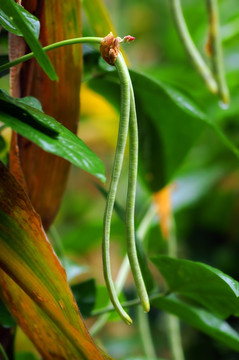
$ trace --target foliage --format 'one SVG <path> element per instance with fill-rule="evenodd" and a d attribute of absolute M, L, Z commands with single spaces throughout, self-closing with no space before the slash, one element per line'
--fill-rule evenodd
<path fill-rule="evenodd" d="M 98 261 L 102 229 L 102 210 L 108 191 L 98 181 L 109 177 L 113 152 L 112 142 L 116 129 L 109 131 L 109 123 L 122 111 L 120 82 L 115 68 L 104 63 L 95 44 L 83 48 L 84 67 L 82 93 L 83 104 L 78 138 L 75 134 L 79 108 L 78 92 L 80 83 L 81 54 L 74 45 L 55 50 L 48 56 L 41 46 L 62 40 L 66 31 L 69 37 L 77 37 L 81 25 L 76 8 L 78 1 L 53 1 L 53 8 L 38 0 L 38 7 L 25 0 L 21 6 L 12 0 L 8 0 L 0 5 L 0 23 L 4 29 L 1 34 L 1 65 L 6 62 L 6 39 L 16 35 L 23 37 L 40 65 L 32 60 L 10 70 L 11 89 L 6 84 L 6 64 L 2 73 L 0 95 L 0 265 L 0 322 L 2 330 L 0 354 L 11 359 L 13 351 L 16 359 L 34 359 L 42 356 L 46 359 L 109 359 L 108 355 L 95 344 L 93 340 L 98 340 L 113 358 L 122 360 L 163 358 L 176 360 L 209 358 L 224 359 L 237 359 L 239 347 L 238 297 L 239 293 L 237 259 L 239 233 L 237 229 L 238 205 L 238 79 L 237 42 L 239 13 L 236 0 L 218 1 L 221 38 L 207 37 L 207 30 L 214 26 L 211 7 L 200 1 L 182 1 L 182 8 L 191 38 L 203 60 L 203 65 L 210 73 L 219 87 L 219 95 L 211 93 L 200 76 L 200 72 L 180 31 L 180 23 L 175 25 L 172 12 L 179 9 L 180 1 L 172 1 L 176 8 L 170 8 L 165 1 L 102 2 L 98 0 L 82 1 L 87 18 L 83 24 L 83 36 L 106 36 L 110 31 L 137 36 L 134 44 L 122 46 L 134 89 L 139 131 L 139 168 L 135 214 L 137 254 L 143 278 L 149 295 L 151 310 L 145 317 L 140 316 L 139 303 L 132 279 L 126 280 L 130 267 L 126 257 L 119 267 L 126 250 L 124 226 L 128 215 L 123 204 L 126 197 L 126 169 L 122 173 L 111 229 L 111 237 L 119 242 L 113 241 L 111 256 L 112 269 L 119 271 L 114 284 L 120 301 L 135 323 L 128 330 L 110 303 L 106 287 L 102 283 L 102 264 Z M 12 334 L 21 328 L 34 345 L 29 348 L 19 347 Z M 64 200 L 54 225 L 52 224 L 61 202 L 69 168 L 60 156 L 76 166 L 72 171 Z M 231 100 L 228 109 L 223 103 L 225 86 L 228 86 Z M 91 318 L 96 319 L 88 334 L 82 317 L 91 325 Z M 215 58 L 223 46 L 225 75 L 224 79 L 222 58 Z M 16 98 L 13 91 L 19 85 L 20 98 Z M 9 128 L 13 130 L 11 146 L 8 134 Z M 216 0 L 208 0 L 208 5 L 217 4 Z M 21 332 L 21 344 L 26 341 Z M 115 337 L 114 328 L 121 334 Z M 115 27 L 109 19 L 114 17 Z M 56 27 L 61 23 L 56 37 Z M 52 21 L 54 10 L 57 15 Z M 90 173 L 83 173 L 77 167 Z M 48 240 L 46 233 L 50 227 Z"/>

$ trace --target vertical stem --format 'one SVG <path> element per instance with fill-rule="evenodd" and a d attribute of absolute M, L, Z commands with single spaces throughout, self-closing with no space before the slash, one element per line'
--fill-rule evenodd
<path fill-rule="evenodd" d="M 148 315 L 143 312 L 142 308 L 138 306 L 137 310 L 139 326 L 139 329 L 141 337 L 142 345 L 144 349 L 145 354 L 147 358 L 148 359 L 152 360 L 157 358 L 155 351 L 154 346 L 152 339 L 149 323 L 148 319 Z"/>
<path fill-rule="evenodd" d="M 167 314 L 168 325 L 169 335 L 169 339 L 173 360 L 183 360 L 185 359 L 182 345 L 181 337 L 180 322 L 178 318 L 173 315 L 169 314 Z M 168 255 L 172 257 L 177 257 L 177 245 L 176 230 L 176 226 L 173 215 L 171 212 L 170 227 L 168 242 Z"/>
<path fill-rule="evenodd" d="M 195 45 L 190 34 L 183 15 L 181 4 L 180 0 L 170 0 L 172 11 L 176 26 L 178 32 L 185 49 L 188 55 L 207 86 L 212 93 L 217 93 L 218 87 L 216 82 L 209 68 L 203 59 L 201 55 Z"/>
<path fill-rule="evenodd" d="M 229 99 L 229 92 L 226 81 L 223 60 L 223 53 L 220 32 L 219 16 L 218 1 L 216 0 L 207 0 L 208 13 L 209 17 L 209 44 L 211 52 L 212 60 L 213 71 L 215 76 L 217 80 L 218 86 L 219 96 L 223 104 L 228 105 L 230 100 Z"/>
<path fill-rule="evenodd" d="M 173 360 L 183 360 L 185 359 L 181 341 L 180 327 L 180 323 L 178 318 L 176 316 L 169 314 L 167 314 L 168 325 L 169 335 L 169 339 Z"/>

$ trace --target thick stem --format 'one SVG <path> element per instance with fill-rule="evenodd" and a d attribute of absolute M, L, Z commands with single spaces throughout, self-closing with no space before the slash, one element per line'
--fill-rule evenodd
<path fill-rule="evenodd" d="M 173 15 L 178 32 L 185 49 L 188 55 L 195 66 L 195 67 L 209 89 L 213 93 L 217 93 L 218 87 L 216 82 L 209 68 L 203 59 L 201 55 L 195 45 L 192 39 L 186 24 L 183 14 L 180 0 L 170 0 Z"/>

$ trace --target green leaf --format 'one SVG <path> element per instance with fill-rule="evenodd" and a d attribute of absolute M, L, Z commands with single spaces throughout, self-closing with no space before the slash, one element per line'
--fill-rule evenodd
<path fill-rule="evenodd" d="M 94 279 L 90 279 L 85 281 L 71 286 L 72 291 L 75 299 L 83 317 L 88 317 L 93 309 L 95 304 L 96 296 L 96 288 L 95 281 Z"/>
<path fill-rule="evenodd" d="M 19 5 L 12 0 L 6 0 L 1 2 L 1 10 L 5 13 L 7 17 L 11 18 L 17 29 L 20 30 L 26 41 L 33 52 L 36 58 L 40 65 L 50 78 L 52 80 L 57 80 L 58 78 L 51 63 L 49 59 L 42 48 L 34 32 L 23 14 Z"/>
<path fill-rule="evenodd" d="M 40 28 L 40 23 L 38 19 L 37 18 L 22 7 L 18 5 L 18 9 L 21 13 L 24 18 L 25 22 L 29 27 L 34 34 L 36 38 L 39 38 Z M 2 6 L 0 5 L 0 25 L 8 31 L 18 36 L 23 36 L 21 29 L 16 26 L 11 16 L 8 16 L 1 8 Z"/>
<path fill-rule="evenodd" d="M 4 303 L 0 300 L 0 322 L 1 326 L 6 327 L 12 327 L 16 325 L 16 323 L 15 321 L 9 312 Z"/>
<path fill-rule="evenodd" d="M 104 182 L 105 181 L 104 168 L 102 161 L 84 144 L 84 142 L 54 119 L 39 110 L 39 102 L 30 98 L 16 99 L 10 96 L 4 91 L 0 89 L 0 120 L 17 132 L 35 143 L 46 151 L 65 158 L 73 164 L 94 175 Z M 36 109 L 28 104 L 37 105 Z"/>
<path fill-rule="evenodd" d="M 143 177 L 153 191 L 157 191 L 168 183 L 173 177 L 178 169 L 182 164 L 186 156 L 200 134 L 206 126 L 206 117 L 191 101 L 177 91 L 170 89 L 162 83 L 154 80 L 143 74 L 131 70 L 130 72 L 135 94 L 139 131 L 139 149 L 141 173 Z M 118 82 L 114 73 L 108 73 L 103 76 L 88 81 L 88 86 L 94 90 L 104 95 L 114 106 L 119 106 L 120 102 Z"/>
<path fill-rule="evenodd" d="M 151 259 L 166 280 L 170 291 L 182 295 L 191 299 L 202 305 L 218 316 L 225 318 L 231 315 L 239 315 L 239 302 L 238 298 L 239 294 L 239 283 L 229 276 L 217 269 L 205 264 L 188 260 L 176 259 L 161 255 L 163 256 L 156 256 Z"/>
<path fill-rule="evenodd" d="M 160 309 L 171 313 L 177 316 L 182 320 L 192 326 L 210 336 L 215 339 L 220 341 L 232 349 L 239 351 L 239 334 L 226 322 L 207 311 L 198 307 L 190 305 L 183 301 L 178 299 L 175 295 L 171 294 L 171 295 L 164 297 L 160 297 L 152 301 L 152 305 Z"/>
<path fill-rule="evenodd" d="M 229 138 L 226 136 L 216 123 L 210 121 L 207 115 L 199 109 L 197 105 L 187 96 L 183 92 L 171 87 L 160 81 L 152 78 L 145 74 L 130 69 L 130 73 L 135 93 L 139 132 L 139 166 L 142 177 L 154 193 L 172 181 L 177 174 L 186 157 L 202 132 L 206 129 L 211 129 L 213 135 L 219 137 L 223 144 L 239 158 L 239 151 Z M 93 90 L 101 94 L 118 109 L 120 105 L 120 95 L 119 82 L 115 71 L 106 72 L 100 65 L 95 52 L 86 54 L 87 85 Z"/>

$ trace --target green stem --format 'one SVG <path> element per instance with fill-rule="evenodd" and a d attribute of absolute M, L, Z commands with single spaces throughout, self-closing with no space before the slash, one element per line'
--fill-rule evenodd
<path fill-rule="evenodd" d="M 173 358 L 173 360 L 184 360 L 184 354 L 183 350 L 181 337 L 180 322 L 178 318 L 173 315 L 169 314 L 167 314 L 167 320 L 170 346 Z M 177 257 L 177 251 L 178 253 L 177 245 L 176 226 L 173 214 L 171 214 L 170 222 L 170 226 L 168 242 L 168 255 L 172 257 Z"/>
<path fill-rule="evenodd" d="M 47 52 L 58 48 L 64 46 L 77 44 L 81 43 L 96 44 L 100 44 L 103 38 L 99 37 L 79 37 L 81 38 L 76 38 L 65 40 L 48 45 L 42 48 L 46 52 Z M 35 57 L 34 53 L 32 52 L 28 54 L 27 54 L 12 61 L 7 63 L 0 66 L 0 72 L 1 72 L 14 66 L 31 59 Z"/>
<path fill-rule="evenodd" d="M 112 312 L 115 311 L 115 308 L 111 305 L 94 311 L 91 314 L 91 316 L 107 315 L 107 314 Z M 123 302 L 122 305 L 123 306 L 128 308 L 137 306 L 141 304 L 140 298 L 139 300 L 138 298 L 125 302 Z M 165 294 L 159 293 L 157 294 L 149 295 L 149 297 L 150 301 L 155 300 L 164 296 L 165 296 Z"/>
<path fill-rule="evenodd" d="M 173 315 L 169 314 L 167 314 L 167 319 L 169 334 L 169 338 L 170 346 L 173 358 L 173 360 L 183 360 L 185 359 L 183 350 L 182 346 L 181 337 L 180 322 L 178 318 Z"/>
<path fill-rule="evenodd" d="M 128 324 L 132 323 L 131 319 L 122 307 L 118 299 L 111 274 L 110 253 L 110 227 L 119 178 L 121 172 L 125 149 L 127 139 L 130 109 L 130 80 L 127 67 L 120 52 L 115 62 L 115 65 L 119 75 L 121 91 L 121 102 L 120 121 L 119 128 L 117 145 L 113 168 L 110 186 L 107 198 L 103 226 L 103 231 L 102 252 L 104 276 L 110 298 L 117 311 L 123 320 Z"/>
<path fill-rule="evenodd" d="M 130 109 L 129 132 L 129 163 L 128 186 L 127 200 L 126 211 L 126 222 L 127 244 L 127 252 L 131 268 L 132 273 L 136 287 L 138 295 L 141 300 L 142 306 L 145 312 L 148 312 L 150 308 L 150 305 L 147 292 L 139 264 L 136 247 L 135 236 L 134 214 L 135 212 L 135 200 L 137 181 L 138 152 L 138 135 L 137 120 L 133 88 L 131 83 L 130 92 Z"/>
<path fill-rule="evenodd" d="M 0 355 L 2 355 L 3 360 L 9 360 L 7 355 L 1 343 L 0 344 Z"/>
<path fill-rule="evenodd" d="M 217 93 L 218 87 L 216 82 L 209 68 L 203 59 L 201 55 L 195 45 L 192 39 L 186 24 L 183 14 L 180 0 L 170 0 L 172 11 L 177 29 L 182 42 L 187 53 L 194 65 L 198 72 L 201 76 L 207 86 L 212 93 Z"/>
<path fill-rule="evenodd" d="M 219 97 L 224 105 L 228 105 L 230 100 L 229 92 L 226 81 L 223 60 L 223 54 L 221 38 L 220 34 L 219 13 L 218 4 L 217 0 L 207 0 L 208 11 L 209 17 L 209 42 L 211 47 L 211 51 L 213 71 L 215 76 L 217 80 L 218 86 Z"/>
<path fill-rule="evenodd" d="M 152 339 L 150 328 L 149 324 L 148 315 L 143 312 L 141 307 L 138 307 L 138 311 L 137 313 L 138 315 L 139 329 L 141 337 L 142 344 L 147 359 L 156 359 L 157 357 Z"/>

